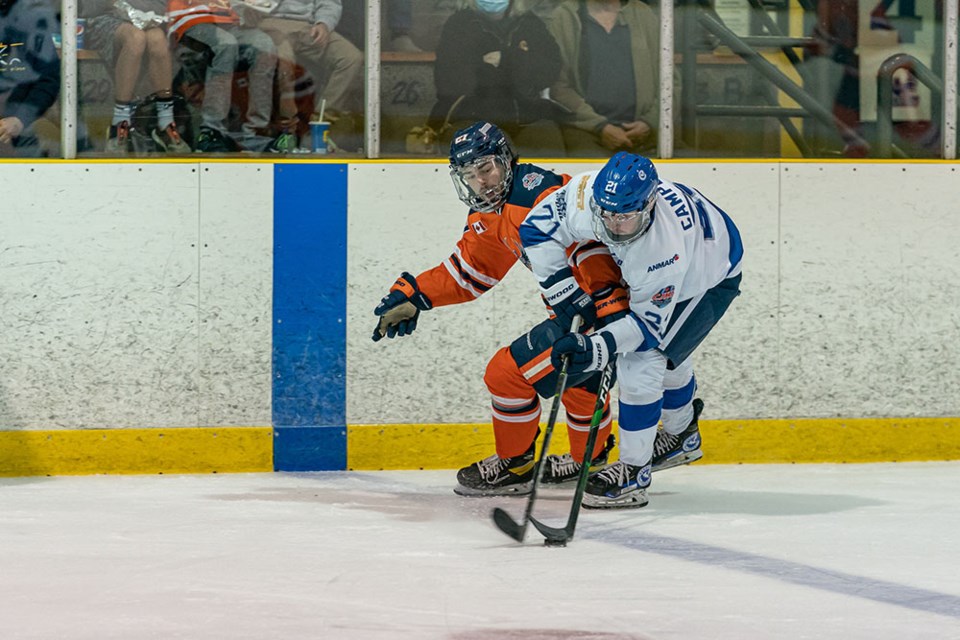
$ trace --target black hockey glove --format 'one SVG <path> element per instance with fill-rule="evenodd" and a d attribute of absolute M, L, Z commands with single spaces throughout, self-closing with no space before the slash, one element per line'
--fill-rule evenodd
<path fill-rule="evenodd" d="M 391 288 L 387 296 L 383 297 L 381 301 L 374 310 L 374 315 L 381 316 L 372 336 L 373 341 L 378 341 L 385 336 L 389 338 L 400 337 L 411 334 L 416 328 L 419 315 L 421 310 L 428 310 L 432 308 L 432 304 L 428 297 L 419 290 L 415 277 L 407 272 L 403 272 Z"/>
<path fill-rule="evenodd" d="M 560 325 L 567 327 L 571 325 L 574 316 L 579 315 L 582 320 L 581 330 L 586 330 L 595 325 L 597 314 L 593 299 L 579 286 L 572 273 L 571 269 L 567 267 L 555 273 L 540 284 L 546 302 L 552 309 Z"/>
<path fill-rule="evenodd" d="M 551 363 L 558 372 L 562 366 L 563 356 L 570 354 L 570 360 L 568 374 L 573 375 L 603 370 L 616 352 L 616 346 L 614 336 L 608 332 L 600 332 L 592 335 L 586 335 L 578 333 L 566 334 L 554 343 L 551 355 Z"/>

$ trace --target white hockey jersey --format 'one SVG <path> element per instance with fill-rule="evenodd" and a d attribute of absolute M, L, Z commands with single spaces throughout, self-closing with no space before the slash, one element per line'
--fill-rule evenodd
<path fill-rule="evenodd" d="M 740 274 L 743 249 L 739 232 L 729 216 L 696 190 L 680 184 L 661 180 L 651 226 L 645 233 L 628 244 L 619 246 L 607 245 L 621 271 L 630 293 L 630 315 L 604 328 L 615 336 L 618 352 L 641 351 L 664 347 L 670 342 L 675 309 L 679 303 L 696 298 L 725 279 Z M 597 239 L 593 231 L 593 216 L 590 206 L 593 183 L 598 171 L 578 175 L 531 210 L 520 229 L 521 240 L 535 274 L 541 282 L 568 265 L 564 248 L 577 241 Z"/>

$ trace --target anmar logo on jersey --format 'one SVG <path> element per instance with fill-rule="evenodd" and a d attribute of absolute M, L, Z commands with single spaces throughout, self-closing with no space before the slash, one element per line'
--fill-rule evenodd
<path fill-rule="evenodd" d="M 679 255 L 675 254 L 672 258 L 654 264 L 649 266 L 647 272 L 649 273 L 671 265 L 680 259 Z"/>

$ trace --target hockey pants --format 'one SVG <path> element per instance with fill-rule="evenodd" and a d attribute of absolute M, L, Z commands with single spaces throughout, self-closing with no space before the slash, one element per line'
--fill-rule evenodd
<path fill-rule="evenodd" d="M 617 363 L 620 399 L 619 410 L 620 442 L 620 460 L 637 467 L 648 464 L 652 458 L 657 423 L 662 417 L 667 433 L 679 433 L 688 425 L 693 416 L 692 401 L 696 388 L 691 355 L 720 319 L 739 292 L 741 277 L 738 273 L 700 295 L 676 305 L 659 350 L 619 353 Z"/>
<path fill-rule="evenodd" d="M 484 378 L 492 399 L 492 417 L 497 455 L 502 458 L 518 456 L 527 451 L 536 437 L 541 411 L 540 396 L 548 398 L 554 395 L 559 373 L 551 366 L 550 357 L 553 343 L 566 332 L 555 320 L 545 320 L 509 345 L 497 351 L 488 364 Z M 582 464 L 589 428 L 593 415 L 600 373 L 568 379 L 568 386 L 561 399 L 566 411 L 568 432 L 572 457 Z M 604 408 L 593 457 L 602 451 L 611 428 L 611 415 L 608 400 Z"/>

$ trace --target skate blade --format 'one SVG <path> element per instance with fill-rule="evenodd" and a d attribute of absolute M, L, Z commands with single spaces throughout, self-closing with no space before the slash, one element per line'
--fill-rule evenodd
<path fill-rule="evenodd" d="M 702 450 L 699 450 L 683 453 L 663 461 L 657 464 L 652 466 L 651 471 L 656 472 L 692 463 L 702 458 L 703 456 Z"/>
<path fill-rule="evenodd" d="M 528 495 L 532 490 L 532 482 L 513 485 L 495 489 L 475 489 L 459 485 L 455 486 L 453 490 L 456 494 L 467 497 L 486 497 L 509 496 L 521 496 Z"/>
<path fill-rule="evenodd" d="M 645 494 L 636 494 L 616 499 L 603 498 L 599 496 L 594 496 L 590 494 L 585 494 L 583 499 L 582 506 L 589 509 L 639 508 L 646 506 L 650 502 Z"/>

